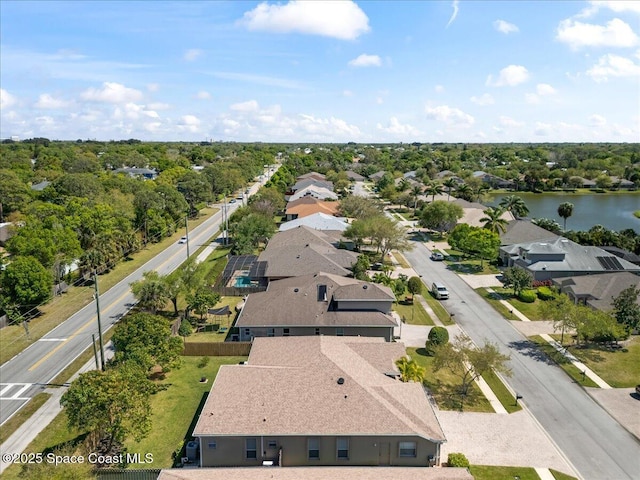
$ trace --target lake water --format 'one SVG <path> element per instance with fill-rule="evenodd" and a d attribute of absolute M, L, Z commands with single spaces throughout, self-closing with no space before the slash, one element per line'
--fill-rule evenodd
<path fill-rule="evenodd" d="M 564 202 L 571 202 L 574 206 L 572 216 L 567 219 L 567 230 L 582 231 L 588 230 L 595 225 L 602 225 L 608 229 L 618 231 L 632 227 L 636 232 L 640 234 L 640 219 L 634 217 L 633 212 L 640 209 L 640 193 L 602 194 L 577 194 L 565 193 L 561 194 L 555 193 L 536 194 L 527 192 L 513 192 L 523 199 L 530 211 L 529 218 L 547 218 L 557 221 L 559 225 L 563 227 L 563 220 L 557 213 L 558 206 Z M 496 206 L 504 196 L 510 195 L 508 194 L 489 195 L 488 205 Z"/>

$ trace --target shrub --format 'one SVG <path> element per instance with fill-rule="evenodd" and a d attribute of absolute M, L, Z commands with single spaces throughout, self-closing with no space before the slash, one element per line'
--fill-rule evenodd
<path fill-rule="evenodd" d="M 206 367 L 209 363 L 210 361 L 210 357 L 204 356 L 202 357 L 201 357 L 197 365 L 199 367 L 197 368 L 202 368 Z"/>
<path fill-rule="evenodd" d="M 449 335 L 446 327 L 436 326 L 430 330 L 427 341 L 425 345 L 425 349 L 429 355 L 433 355 L 436 347 L 440 345 L 446 344 L 449 340 Z"/>
<path fill-rule="evenodd" d="M 470 464 L 467 458 L 464 454 L 460 453 L 449 453 L 448 457 L 447 462 L 448 467 L 456 467 L 469 468 Z"/>
<path fill-rule="evenodd" d="M 189 336 L 192 332 L 193 328 L 189 321 L 183 319 L 180 324 L 178 331 L 179 335 L 184 337 Z"/>
<path fill-rule="evenodd" d="M 544 300 L 551 300 L 555 298 L 556 296 L 554 291 L 550 288 L 546 286 L 542 286 L 537 289 L 537 295 L 539 299 Z"/>
<path fill-rule="evenodd" d="M 522 290 L 518 295 L 518 299 L 523 302 L 526 303 L 534 303 L 537 297 L 536 292 L 532 290 Z"/>

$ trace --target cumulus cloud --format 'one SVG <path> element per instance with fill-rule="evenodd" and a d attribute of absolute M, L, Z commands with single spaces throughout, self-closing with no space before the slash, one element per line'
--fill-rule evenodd
<path fill-rule="evenodd" d="M 189 49 L 184 52 L 183 56 L 183 60 L 190 62 L 197 60 L 198 58 L 202 56 L 203 52 L 202 50 L 198 49 Z"/>
<path fill-rule="evenodd" d="M 581 47 L 633 47 L 639 43 L 639 39 L 630 26 L 622 20 L 615 18 L 603 25 L 598 25 L 585 23 L 571 19 L 562 20 L 557 29 L 556 39 L 567 44 L 573 49 L 578 49 Z"/>
<path fill-rule="evenodd" d="M 445 28 L 447 28 L 454 22 L 457 17 L 459 10 L 459 0 L 453 0 L 452 5 L 453 12 Z"/>
<path fill-rule="evenodd" d="M 3 109 L 8 108 L 16 104 L 17 103 L 17 99 L 6 90 L 1 88 L 0 89 L 0 109 Z"/>
<path fill-rule="evenodd" d="M 525 95 L 525 99 L 526 103 L 531 104 L 539 104 L 540 102 L 540 98 L 537 94 L 533 93 L 526 93 Z"/>
<path fill-rule="evenodd" d="M 117 120 L 125 119 L 133 120 L 137 120 L 143 118 L 151 118 L 158 119 L 159 117 L 157 112 L 149 109 L 144 105 L 135 104 L 132 101 L 121 106 L 118 106 L 114 109 L 113 118 Z"/>
<path fill-rule="evenodd" d="M 132 88 L 130 88 L 118 83 L 104 82 L 102 88 L 90 88 L 81 93 L 80 97 L 84 100 L 94 102 L 115 103 L 117 104 L 122 103 L 139 101 L 143 97 L 142 92 Z"/>
<path fill-rule="evenodd" d="M 537 95 L 544 96 L 553 95 L 557 93 L 557 90 L 550 85 L 541 83 L 536 85 L 536 91 Z"/>
<path fill-rule="evenodd" d="M 333 117 L 327 119 L 317 118 L 310 115 L 300 114 L 299 128 L 305 133 L 323 137 L 334 137 L 342 139 L 351 138 L 351 139 L 358 138 L 361 134 L 360 130 L 357 126 L 348 124 L 346 121 Z"/>
<path fill-rule="evenodd" d="M 331 37 L 343 40 L 353 40 L 370 30 L 368 17 L 354 1 L 328 1 L 320 0 L 310 1 L 292 0 L 285 4 L 271 4 L 263 2 L 253 9 L 244 13 L 243 17 L 238 23 L 253 31 L 265 31 L 277 33 L 298 33 Z"/>
<path fill-rule="evenodd" d="M 487 76 L 486 85 L 496 87 L 509 86 L 513 87 L 526 82 L 529 78 L 529 72 L 524 66 L 518 65 L 509 65 L 501 70 L 499 73 L 498 78 L 494 79 L 492 75 Z"/>
<path fill-rule="evenodd" d="M 450 107 L 447 105 L 442 105 L 434 107 L 426 106 L 426 117 L 432 119 L 451 125 L 463 126 L 467 127 L 473 125 L 475 121 L 474 117 L 466 113 L 459 109 Z"/>
<path fill-rule="evenodd" d="M 420 131 L 413 126 L 409 124 L 403 124 L 395 117 L 391 117 L 386 127 L 379 123 L 377 125 L 377 129 L 384 132 L 397 136 L 405 138 L 412 136 L 413 137 L 420 135 Z"/>
<path fill-rule="evenodd" d="M 588 121 L 589 119 L 589 125 L 594 126 L 603 126 L 607 123 L 606 118 L 602 116 L 597 114 L 592 114 L 594 115 L 589 116 Z"/>
<path fill-rule="evenodd" d="M 519 28 L 514 24 L 499 19 L 493 22 L 493 26 L 495 30 L 504 34 L 507 34 L 519 32 Z"/>
<path fill-rule="evenodd" d="M 211 99 L 211 95 L 209 92 L 205 91 L 200 91 L 196 94 L 196 98 L 199 99 L 203 100 L 207 100 Z"/>
<path fill-rule="evenodd" d="M 184 131 L 192 133 L 196 133 L 200 131 L 200 127 L 201 123 L 200 119 L 193 115 L 182 115 L 177 123 L 177 127 L 180 131 Z"/>
<path fill-rule="evenodd" d="M 250 100 L 248 101 L 234 104 L 229 107 L 231 110 L 239 112 L 257 112 L 259 109 L 259 103 L 255 100 Z"/>
<path fill-rule="evenodd" d="M 493 96 L 487 93 L 486 93 L 478 97 L 474 96 L 473 95 L 470 99 L 471 102 L 477 105 L 482 106 L 486 106 L 491 105 L 495 103 Z"/>
<path fill-rule="evenodd" d="M 640 14 L 640 4 L 635 0 L 591 0 L 589 6 L 582 11 L 578 16 L 583 17 L 588 17 L 593 15 L 603 8 L 606 8 L 616 13 L 629 12 L 634 12 Z"/>
<path fill-rule="evenodd" d="M 34 106 L 40 109 L 58 109 L 67 107 L 70 103 L 67 101 L 60 99 L 53 98 L 49 93 L 45 93 L 40 95 L 38 100 Z"/>
<path fill-rule="evenodd" d="M 586 74 L 591 77 L 597 82 L 605 82 L 611 77 L 636 77 L 640 76 L 640 65 L 628 58 L 612 54 L 601 56 L 597 64 L 587 71 Z"/>
<path fill-rule="evenodd" d="M 349 66 L 358 67 L 372 67 L 370 66 L 380 67 L 382 64 L 381 58 L 377 55 L 361 54 L 356 58 L 348 62 Z"/>

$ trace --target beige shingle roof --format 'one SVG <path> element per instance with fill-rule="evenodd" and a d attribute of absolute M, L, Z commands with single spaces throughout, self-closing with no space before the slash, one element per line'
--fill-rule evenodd
<path fill-rule="evenodd" d="M 325 232 L 304 226 L 301 226 L 297 228 L 281 232 L 275 234 L 269 241 L 265 252 L 272 248 L 295 245 L 318 244 L 323 244 L 329 246 L 333 245 L 334 238 Z"/>
<path fill-rule="evenodd" d="M 256 338 L 247 365 L 230 365 L 221 367 L 194 431 L 194 436 L 226 435 L 416 435 L 438 443 L 446 440 L 422 386 L 416 383 L 403 383 L 383 374 L 364 357 L 371 357 L 371 352 L 363 356 L 356 350 L 368 341 L 380 349 L 379 362 L 383 355 L 388 355 L 387 364 L 398 358 L 399 351 L 385 343 L 365 338 L 315 336 L 311 337 L 290 337 Z M 343 384 L 338 383 L 338 378 L 343 378 Z"/>
<path fill-rule="evenodd" d="M 338 275 L 345 276 L 351 273 L 349 269 L 357 260 L 358 254 L 350 251 L 338 249 L 330 245 L 320 244 L 311 244 L 307 245 L 293 245 L 269 248 L 260 255 L 258 261 L 267 261 L 265 272 L 266 277 L 282 277 L 299 276 L 322 271 Z"/>

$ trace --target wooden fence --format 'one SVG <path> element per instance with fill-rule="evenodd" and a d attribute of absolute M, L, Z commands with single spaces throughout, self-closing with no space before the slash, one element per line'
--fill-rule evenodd
<path fill-rule="evenodd" d="M 185 342 L 182 355 L 187 356 L 248 356 L 251 348 L 251 342 Z"/>

